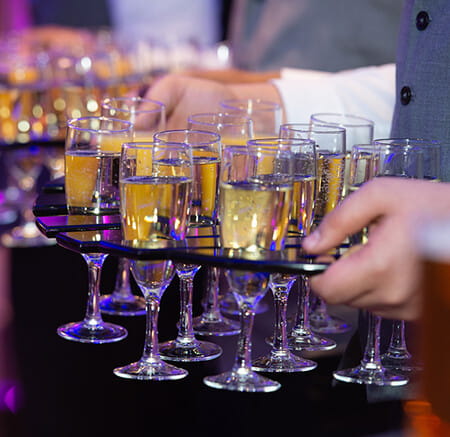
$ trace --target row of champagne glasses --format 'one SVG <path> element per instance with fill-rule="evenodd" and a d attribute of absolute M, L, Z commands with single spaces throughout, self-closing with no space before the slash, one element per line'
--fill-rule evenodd
<path fill-rule="evenodd" d="M 440 145 L 432 141 L 415 139 L 399 138 L 375 140 L 372 144 L 364 145 L 355 145 L 352 150 L 349 180 L 349 191 L 355 191 L 364 183 L 374 177 L 395 177 L 439 180 L 440 170 Z M 406 384 L 409 380 L 408 376 L 411 372 L 420 368 L 407 349 L 404 330 L 404 321 L 393 321 L 393 327 L 389 347 L 385 354 L 380 355 L 380 337 L 381 317 L 367 311 L 366 317 L 368 325 L 367 339 L 363 357 L 359 365 L 353 368 L 339 370 L 333 373 L 336 379 L 345 382 L 351 382 L 363 384 L 388 385 L 397 386 Z M 354 237 L 355 243 L 363 244 L 368 236 L 366 230 Z"/>

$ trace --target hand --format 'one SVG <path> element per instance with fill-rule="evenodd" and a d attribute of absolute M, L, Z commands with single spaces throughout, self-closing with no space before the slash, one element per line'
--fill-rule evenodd
<path fill-rule="evenodd" d="M 305 251 L 316 254 L 324 253 L 343 242 L 346 237 L 356 233 L 365 227 L 369 227 L 369 241 L 335 262 L 322 274 L 311 278 L 312 289 L 330 304 L 345 304 L 358 308 L 363 308 L 386 318 L 410 320 L 415 319 L 420 315 L 421 305 L 420 281 L 421 275 L 419 258 L 414 242 L 415 229 L 414 222 L 418 215 L 424 213 L 435 216 L 450 214 L 450 185 L 420 180 L 403 180 L 392 178 L 378 178 L 367 183 L 326 216 L 316 231 L 304 240 Z"/>
<path fill-rule="evenodd" d="M 226 84 L 214 81 L 186 76 L 179 74 L 168 74 L 155 82 L 146 92 L 145 97 L 151 99 L 159 101 L 166 105 L 167 119 L 167 129 L 185 129 L 187 125 L 187 120 L 188 116 L 195 113 L 212 112 L 219 112 L 219 102 L 226 99 L 241 98 L 256 98 L 280 102 L 280 98 L 274 85 L 264 82 L 258 82 L 247 84 Z"/>

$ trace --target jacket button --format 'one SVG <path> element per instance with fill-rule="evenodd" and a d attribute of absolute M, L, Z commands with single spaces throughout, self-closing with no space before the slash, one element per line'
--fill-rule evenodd
<path fill-rule="evenodd" d="M 420 31 L 422 31 L 426 29 L 430 22 L 430 18 L 427 12 L 425 11 L 421 11 L 417 14 L 416 19 L 416 28 Z"/>
<path fill-rule="evenodd" d="M 405 86 L 401 89 L 400 94 L 400 100 L 402 105 L 408 105 L 410 102 L 412 98 L 412 92 L 410 87 L 406 86 Z"/>

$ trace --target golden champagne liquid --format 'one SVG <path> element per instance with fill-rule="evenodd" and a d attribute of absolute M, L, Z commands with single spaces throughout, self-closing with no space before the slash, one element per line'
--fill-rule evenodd
<path fill-rule="evenodd" d="M 87 214 L 97 214 L 106 213 L 118 210 L 119 206 L 119 186 L 118 181 L 120 154 L 100 153 L 96 151 L 68 151 L 65 156 L 65 188 L 67 205 L 70 213 Z"/>
<path fill-rule="evenodd" d="M 323 153 L 319 155 L 318 164 L 319 188 L 315 212 L 316 217 L 320 220 L 324 216 L 335 208 L 341 201 L 343 193 L 345 167 L 346 157 L 344 153 Z"/>
<path fill-rule="evenodd" d="M 187 226 L 191 187 L 192 182 L 190 178 L 173 176 L 132 176 L 121 181 L 120 185 L 121 211 L 124 239 L 129 241 L 138 240 L 155 240 L 169 236 L 173 238 L 182 238 L 186 232 Z"/>
<path fill-rule="evenodd" d="M 246 182 L 239 182 L 235 183 L 221 183 L 219 200 L 220 198 L 221 243 L 224 248 L 240 249 L 250 252 L 257 252 L 263 249 L 270 250 L 278 250 L 282 248 L 287 231 L 292 198 L 292 185 L 278 186 L 272 186 L 265 184 Z"/>
<path fill-rule="evenodd" d="M 198 158 L 194 157 L 194 163 L 193 172 L 194 174 L 192 190 L 191 221 L 198 223 L 213 223 L 217 218 L 217 198 L 220 162 L 218 157 L 211 156 Z"/>
<path fill-rule="evenodd" d="M 244 146 L 246 145 L 248 140 L 250 140 L 250 137 L 245 137 L 239 136 L 235 137 L 231 136 L 221 136 L 221 142 L 224 147 L 229 146 Z"/>
<path fill-rule="evenodd" d="M 103 152 L 108 152 L 120 154 L 121 153 L 122 143 L 126 143 L 131 141 L 131 138 L 127 136 L 111 135 L 103 135 L 100 141 L 100 150 Z"/>
<path fill-rule="evenodd" d="M 295 231 L 303 235 L 309 235 L 314 216 L 314 210 L 316 195 L 317 178 L 305 176 L 307 177 L 294 178 L 293 189 L 293 198 L 291 214 L 291 224 Z"/>

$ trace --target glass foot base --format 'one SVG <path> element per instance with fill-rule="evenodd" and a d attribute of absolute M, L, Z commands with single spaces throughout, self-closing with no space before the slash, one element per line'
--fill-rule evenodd
<path fill-rule="evenodd" d="M 228 315 L 239 316 L 240 314 L 240 310 L 238 305 L 232 294 L 225 294 L 220 301 L 220 308 L 221 312 Z M 255 308 L 255 314 L 260 314 L 264 313 L 269 310 L 269 306 L 266 302 L 259 301 Z"/>
<path fill-rule="evenodd" d="M 206 315 L 201 315 L 193 319 L 193 325 L 194 333 L 199 335 L 208 336 L 225 336 L 236 335 L 240 333 L 240 325 L 238 322 L 222 317 L 209 317 Z"/>
<path fill-rule="evenodd" d="M 82 321 L 83 322 L 76 322 L 70 323 L 60 326 L 57 330 L 58 335 L 65 339 L 85 343 L 97 343 L 95 344 L 116 342 L 125 338 L 128 334 L 126 329 L 118 325 L 104 322 L 100 324 L 92 326 Z"/>
<path fill-rule="evenodd" d="M 381 360 L 384 367 L 395 372 L 408 373 L 419 372 L 423 370 L 423 365 L 414 361 L 414 360 L 409 353 L 403 355 L 399 354 L 392 355 L 386 354 L 382 355 Z"/>
<path fill-rule="evenodd" d="M 322 337 L 314 334 L 310 332 L 311 333 L 289 335 L 288 340 L 288 347 L 294 350 L 317 351 L 325 351 L 335 349 L 337 344 L 334 340 Z"/>
<path fill-rule="evenodd" d="M 313 370 L 317 367 L 317 363 L 313 361 L 297 356 L 290 352 L 282 353 L 281 354 L 271 353 L 269 355 L 255 359 L 252 363 L 252 370 L 266 372 L 281 372 L 285 373 L 302 372 Z"/>
<path fill-rule="evenodd" d="M 346 369 L 333 372 L 334 379 L 344 382 L 363 384 L 371 384 L 381 386 L 401 386 L 407 384 L 409 380 L 404 376 L 381 367 L 373 369 L 368 369 L 362 366 L 358 366 L 354 368 Z"/>
<path fill-rule="evenodd" d="M 114 368 L 113 373 L 117 376 L 122 378 L 140 380 L 150 380 L 157 381 L 182 379 L 188 375 L 188 371 L 166 363 L 161 360 L 146 361 L 142 359 L 138 361 L 125 366 Z"/>
<path fill-rule="evenodd" d="M 341 319 L 337 317 L 326 314 L 324 315 L 315 315 L 313 312 L 310 316 L 310 322 L 311 330 L 317 333 L 328 334 L 336 334 L 348 332 L 352 329 L 352 325 Z"/>
<path fill-rule="evenodd" d="M 133 295 L 129 298 L 125 299 L 121 299 L 116 297 L 112 294 L 109 294 L 100 296 L 100 303 L 99 303 L 101 312 L 105 314 L 123 316 L 140 316 L 146 314 L 145 299 L 142 297 Z"/>
<path fill-rule="evenodd" d="M 272 392 L 277 390 L 282 387 L 280 383 L 260 375 L 255 372 L 250 371 L 240 374 L 235 371 L 228 371 L 230 372 L 225 372 L 218 375 L 205 377 L 203 380 L 204 384 L 212 388 L 243 392 Z"/>
<path fill-rule="evenodd" d="M 212 342 L 198 341 L 183 344 L 182 342 L 175 340 L 159 344 L 160 358 L 172 361 L 191 362 L 206 361 L 214 359 L 218 357 L 222 354 L 222 348 L 218 345 Z"/>

